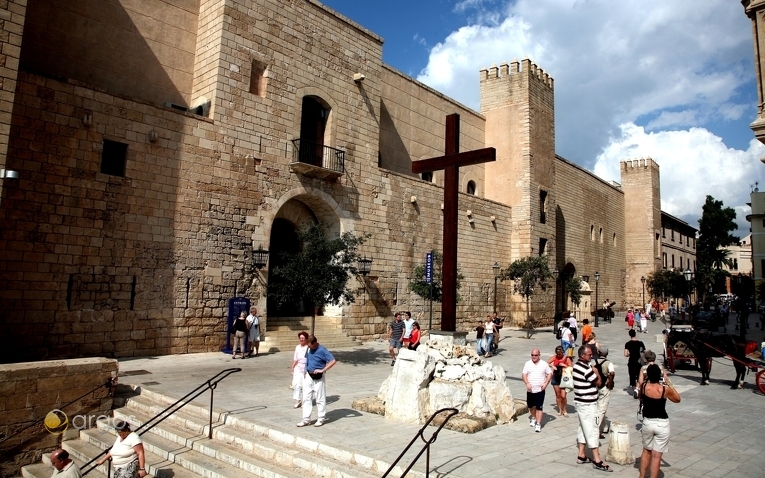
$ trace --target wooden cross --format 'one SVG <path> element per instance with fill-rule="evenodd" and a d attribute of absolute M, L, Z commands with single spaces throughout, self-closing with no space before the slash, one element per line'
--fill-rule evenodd
<path fill-rule="evenodd" d="M 489 162 L 496 160 L 496 148 L 486 148 L 467 152 L 459 153 L 459 113 L 446 116 L 445 149 L 444 156 L 412 162 L 412 173 L 432 172 L 438 170 L 444 170 L 443 253 L 442 313 L 441 326 L 442 331 L 456 331 L 457 263 L 459 167 Z"/>

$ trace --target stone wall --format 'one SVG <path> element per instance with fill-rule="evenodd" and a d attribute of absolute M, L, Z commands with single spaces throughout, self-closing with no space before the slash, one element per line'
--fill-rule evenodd
<path fill-rule="evenodd" d="M 69 78 L 97 85 L 114 92 L 162 104 L 168 102 L 184 106 L 190 106 L 200 0 L 143 0 L 96 2 L 74 2 L 66 0 L 36 0 L 29 3 L 21 61 L 22 69 L 40 74 Z"/>
<path fill-rule="evenodd" d="M 90 358 L 0 365 L 0 476 L 17 476 L 21 466 L 40 461 L 42 455 L 58 447 L 64 438 L 70 438 L 89 421 L 95 422 L 95 417 L 109 413 L 112 407 L 112 386 L 106 386 L 112 382 L 116 384 L 118 365 L 116 359 Z M 68 417 L 69 425 L 50 433 L 43 425 L 46 415 L 53 410 L 61 410 Z"/>
<path fill-rule="evenodd" d="M 20 54 L 26 13 L 27 0 L 2 0 L 0 4 L 0 169 L 7 169 L 7 154 L 10 132 L 10 128 L 16 88 Z M 0 180 L 0 197 L 2 196 L 3 188 L 8 180 Z"/>
<path fill-rule="evenodd" d="M 592 292 L 590 301 L 595 302 L 595 272 L 600 272 L 600 280 L 598 284 L 598 304 L 590 304 L 591 307 L 602 305 L 603 300 L 607 298 L 617 302 L 615 307 L 619 309 L 625 306 L 622 302 L 625 270 L 625 196 L 619 188 L 598 178 L 590 172 L 559 157 L 556 162 L 556 221 L 558 244 L 555 255 L 558 269 L 562 270 L 569 263 L 574 266 L 577 276 L 588 275 L 590 279 L 589 284 Z"/>

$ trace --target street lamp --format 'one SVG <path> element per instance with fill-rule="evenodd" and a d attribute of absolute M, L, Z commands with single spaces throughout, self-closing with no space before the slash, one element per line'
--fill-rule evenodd
<path fill-rule="evenodd" d="M 553 272 L 554 278 L 555 278 L 556 288 L 555 292 L 556 292 L 557 295 L 557 287 L 559 271 L 556 266 Z M 557 309 L 557 300 L 554 300 L 555 313 L 557 314 L 558 310 Z"/>
<path fill-rule="evenodd" d="M 643 303 L 641 308 L 645 306 L 646 303 L 645 298 L 645 290 L 646 278 L 643 276 L 641 276 L 642 290 L 642 301 Z"/>
<path fill-rule="evenodd" d="M 689 269 L 686 269 L 683 273 L 685 279 L 688 284 L 688 300 L 690 303 L 691 287 L 691 280 L 693 276 L 693 272 Z M 688 308 L 690 304 L 686 304 L 686 308 Z"/>
<path fill-rule="evenodd" d="M 599 315 L 598 306 L 599 302 L 598 295 L 598 285 L 600 276 L 599 272 L 596 271 L 594 275 L 596 286 L 595 310 L 595 322 L 594 326 L 597 327 L 599 326 L 598 322 Z"/>
<path fill-rule="evenodd" d="M 371 270 L 372 259 L 365 256 L 362 258 L 358 259 L 358 271 L 363 277 L 369 274 Z"/>
<path fill-rule="evenodd" d="M 496 314 L 497 310 L 497 282 L 499 274 L 500 269 L 500 265 L 496 262 L 492 265 L 492 269 L 494 274 L 494 293 L 493 310 Z"/>

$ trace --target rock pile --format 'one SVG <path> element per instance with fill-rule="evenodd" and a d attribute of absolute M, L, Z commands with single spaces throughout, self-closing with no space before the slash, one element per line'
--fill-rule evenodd
<path fill-rule="evenodd" d="M 492 418 L 498 423 L 506 423 L 514 419 L 515 407 L 511 392 L 505 382 L 505 372 L 502 367 L 483 360 L 471 348 L 440 341 L 432 341 L 420 346 L 417 351 L 401 350 L 392 373 L 383 383 L 377 397 L 384 402 L 386 418 L 414 424 L 422 424 L 436 411 L 443 408 L 455 408 L 465 415 L 480 418 Z"/>

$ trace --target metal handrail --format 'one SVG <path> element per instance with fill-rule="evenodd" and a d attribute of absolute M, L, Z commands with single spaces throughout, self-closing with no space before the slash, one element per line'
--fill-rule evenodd
<path fill-rule="evenodd" d="M 344 167 L 345 151 L 304 139 L 293 139 L 293 162 L 308 164 L 339 173 L 344 175 Z"/>
<path fill-rule="evenodd" d="M 448 421 L 459 412 L 456 408 L 444 408 L 435 412 L 431 416 L 409 443 L 388 469 L 382 477 L 383 478 L 387 477 L 392 470 L 409 450 L 418 438 L 421 438 L 425 444 L 418 454 L 404 471 L 401 476 L 405 476 L 411 469 L 423 453 L 427 451 L 426 458 L 426 477 L 429 477 L 430 465 L 430 445 L 436 441 L 438 434 Z M 422 433 L 429 425 L 434 418 L 442 412 L 449 412 L 449 414 L 427 441 Z"/>
<path fill-rule="evenodd" d="M 150 419 L 134 430 L 139 436 L 147 432 L 170 416 L 178 411 L 203 393 L 209 389 L 211 393 L 210 400 L 208 438 L 212 440 L 212 425 L 213 409 L 214 391 L 220 381 L 232 374 L 243 370 L 237 367 L 223 370 L 203 383 Z M 82 468 L 82 475 L 86 475 L 98 466 L 94 463 L 100 458 L 108 453 L 110 449 L 107 449 L 86 463 Z M 107 476 L 110 476 L 111 468 L 111 461 L 108 467 L 108 472 Z M 91 464 L 93 468 L 87 469 Z"/>

